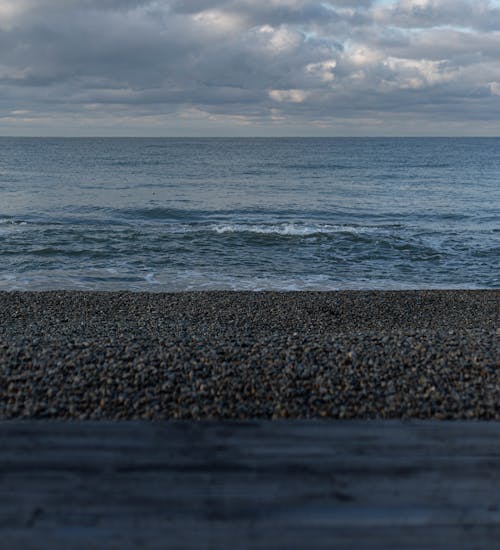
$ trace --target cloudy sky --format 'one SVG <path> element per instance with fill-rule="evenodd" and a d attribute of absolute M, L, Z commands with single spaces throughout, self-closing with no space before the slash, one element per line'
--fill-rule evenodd
<path fill-rule="evenodd" d="M 224 135 L 500 135 L 500 1 L 487 0 L 203 0 L 0 0 L 0 135 L 138 135 L 164 136 Z"/>

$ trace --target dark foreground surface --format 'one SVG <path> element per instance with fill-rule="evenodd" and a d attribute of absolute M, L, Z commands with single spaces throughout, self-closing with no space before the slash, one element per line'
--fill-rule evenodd
<path fill-rule="evenodd" d="M 108 548 L 318 548 L 412 548 L 497 549 L 500 538 L 500 422 L 301 421 L 210 423 L 179 422 L 169 423 L 100 423 L 0 422 L 0 538 L 2 548 Z"/>
<path fill-rule="evenodd" d="M 500 291 L 414 291 L 410 292 L 313 292 L 279 293 L 209 292 L 169 294 L 68 292 L 24 293 L 0 293 L 0 418 L 77 418 L 84 419 L 195 418 L 219 419 L 296 417 L 367 418 L 467 418 L 500 419 Z"/>

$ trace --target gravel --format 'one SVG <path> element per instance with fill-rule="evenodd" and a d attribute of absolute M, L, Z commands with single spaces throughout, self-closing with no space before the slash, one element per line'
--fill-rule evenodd
<path fill-rule="evenodd" d="M 383 418 L 500 419 L 500 290 L 482 291 L 443 291 L 241 292 L 133 293 L 77 292 L 0 292 L 0 418 L 145 419 L 181 418 L 186 419 L 311 418 Z"/>

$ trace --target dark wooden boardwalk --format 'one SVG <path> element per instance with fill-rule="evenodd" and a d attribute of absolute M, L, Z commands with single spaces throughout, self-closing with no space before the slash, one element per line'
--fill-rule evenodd
<path fill-rule="evenodd" d="M 221 423 L 177 422 L 169 423 L 72 423 L 11 421 L 0 423 L 0 548 L 164 548 L 189 546 L 195 548 L 464 548 L 500 548 L 500 423 L 454 422 L 320 422 L 316 421 Z"/>

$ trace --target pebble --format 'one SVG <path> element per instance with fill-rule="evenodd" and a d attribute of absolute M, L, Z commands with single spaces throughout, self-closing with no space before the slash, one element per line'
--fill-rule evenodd
<path fill-rule="evenodd" d="M 191 292 L 175 294 L 82 292 L 0 292 L 0 418 L 127 419 L 378 418 L 500 419 L 500 363 L 499 342 L 500 290 L 482 291 L 455 291 L 232 292 Z"/>

